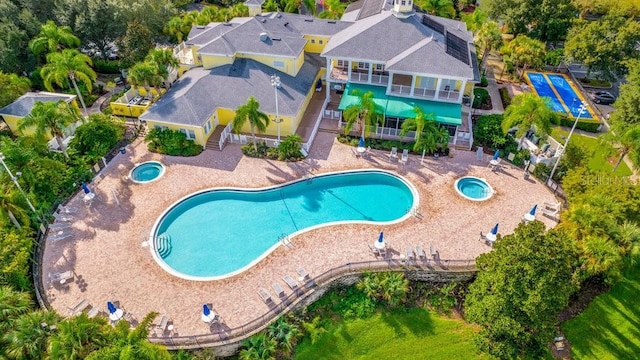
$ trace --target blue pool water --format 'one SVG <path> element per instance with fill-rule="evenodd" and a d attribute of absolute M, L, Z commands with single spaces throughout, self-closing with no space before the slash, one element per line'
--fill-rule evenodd
<path fill-rule="evenodd" d="M 484 180 L 479 178 L 473 177 L 462 177 L 456 181 L 455 185 L 458 193 L 470 200 L 479 201 L 486 200 L 492 196 L 493 191 L 489 184 Z"/>
<path fill-rule="evenodd" d="M 580 103 L 580 99 L 574 90 L 570 85 L 566 79 L 561 75 L 547 74 L 547 76 L 558 93 L 568 108 L 570 109 L 572 116 L 577 117 L 578 115 Z M 591 119 L 592 117 L 589 111 L 583 111 L 580 119 Z"/>
<path fill-rule="evenodd" d="M 174 275 L 194 280 L 208 280 L 227 276 L 251 266 L 263 255 L 274 248 L 282 237 L 311 227 L 338 222 L 356 222 L 385 223 L 399 220 L 407 214 L 417 200 L 409 184 L 397 176 L 381 171 L 360 171 L 324 175 L 278 187 L 260 190 L 215 189 L 195 194 L 175 204 L 159 220 L 152 234 L 163 241 L 158 252 L 166 265 L 173 270 Z M 336 239 L 335 245 L 340 247 L 340 239 Z"/>
<path fill-rule="evenodd" d="M 547 97 L 551 99 L 551 106 L 554 111 L 566 114 L 561 102 L 554 93 L 552 88 L 545 78 L 543 74 L 539 73 L 528 72 L 524 75 L 527 76 L 530 82 L 533 86 L 540 97 Z"/>
<path fill-rule="evenodd" d="M 154 161 L 150 161 L 141 164 L 137 166 L 131 171 L 130 176 L 131 179 L 137 182 L 143 183 L 150 182 L 157 179 L 162 175 L 164 171 L 164 167 L 161 163 Z"/>

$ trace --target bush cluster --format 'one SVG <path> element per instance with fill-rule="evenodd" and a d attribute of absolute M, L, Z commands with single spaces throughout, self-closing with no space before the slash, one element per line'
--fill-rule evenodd
<path fill-rule="evenodd" d="M 490 95 L 486 89 L 479 88 L 475 88 L 474 91 L 474 95 L 473 108 L 482 109 L 489 109 L 491 108 L 491 104 Z"/>
<path fill-rule="evenodd" d="M 503 106 L 505 109 L 511 104 L 511 97 L 508 91 L 508 89 L 503 87 L 504 88 L 499 88 L 499 91 Z"/>
<path fill-rule="evenodd" d="M 250 157 L 265 158 L 282 161 L 293 162 L 301 160 L 304 158 L 300 150 L 301 148 L 301 139 L 296 133 L 288 136 L 280 142 L 276 148 L 268 147 L 265 142 L 258 143 L 255 147 L 253 143 L 250 143 L 242 146 L 242 150 L 243 154 Z"/>
<path fill-rule="evenodd" d="M 599 132 L 599 128 L 601 124 L 599 121 L 595 120 L 584 119 L 580 119 L 576 125 L 576 128 L 582 130 L 589 132 L 595 133 Z M 559 125 L 566 127 L 572 127 L 576 119 L 561 115 L 558 116 Z"/>
<path fill-rule="evenodd" d="M 167 129 L 159 129 L 155 128 L 150 131 L 145 138 L 148 143 L 148 147 L 149 151 L 174 156 L 195 156 L 200 154 L 203 150 L 202 146 L 198 145 L 194 141 L 186 139 L 186 135 L 179 131 Z"/>

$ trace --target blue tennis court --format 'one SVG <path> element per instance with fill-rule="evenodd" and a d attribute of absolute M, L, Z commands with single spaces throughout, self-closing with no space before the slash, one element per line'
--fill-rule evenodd
<path fill-rule="evenodd" d="M 552 85 L 570 110 L 572 115 L 577 118 L 579 112 L 580 103 L 581 99 L 563 75 L 553 74 L 546 74 Z M 592 119 L 592 116 L 589 111 L 584 111 L 581 116 L 582 119 Z"/>
<path fill-rule="evenodd" d="M 543 74 L 539 73 L 527 72 L 525 75 L 537 93 L 541 97 L 547 97 L 551 99 L 551 105 L 553 110 L 560 113 L 567 114 L 561 102 L 556 95 L 553 90 L 550 83 L 546 79 Z"/>

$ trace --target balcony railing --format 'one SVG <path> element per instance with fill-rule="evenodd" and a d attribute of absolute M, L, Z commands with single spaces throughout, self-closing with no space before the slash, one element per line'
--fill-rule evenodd
<path fill-rule="evenodd" d="M 191 47 L 186 45 L 184 41 L 182 43 L 175 47 L 173 51 L 174 56 L 177 58 L 180 64 L 193 65 L 195 64 L 193 57 L 193 54 L 191 50 Z"/>
<path fill-rule="evenodd" d="M 374 84 L 387 85 L 389 80 L 389 76 L 384 74 L 377 74 L 373 73 L 371 79 L 371 83 Z"/>
<path fill-rule="evenodd" d="M 440 91 L 438 95 L 438 99 L 441 100 L 458 101 L 459 98 L 460 100 L 460 92 L 458 91 Z"/>
<path fill-rule="evenodd" d="M 350 81 L 352 82 L 367 83 L 369 79 L 368 72 L 364 73 L 365 72 L 358 72 L 352 71 L 351 74 Z"/>
<path fill-rule="evenodd" d="M 418 88 L 414 88 L 414 96 L 417 97 L 427 99 L 435 99 L 436 92 L 434 89 Z"/>
<path fill-rule="evenodd" d="M 411 86 L 409 85 L 404 85 L 392 84 L 390 93 L 395 94 L 410 95 L 411 91 Z"/>

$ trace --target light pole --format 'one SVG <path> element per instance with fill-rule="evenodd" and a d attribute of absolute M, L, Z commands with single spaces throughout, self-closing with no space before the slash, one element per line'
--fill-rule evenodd
<path fill-rule="evenodd" d="M 278 89 L 281 85 L 280 77 L 275 74 L 271 76 L 271 84 L 274 88 L 276 115 L 275 121 L 277 125 L 277 140 L 276 144 L 280 144 L 280 124 L 283 120 L 279 118 L 278 101 Z"/>
<path fill-rule="evenodd" d="M 569 134 L 566 139 L 564 145 L 560 154 L 553 167 L 548 179 L 547 180 L 547 184 L 552 179 L 558 166 L 562 156 L 563 156 L 566 150 L 566 148 L 571 137 L 581 116 L 583 113 L 587 108 L 587 104 L 583 102 L 581 102 L 581 104 L 578 110 L 578 116 L 577 116 L 571 129 Z"/>
<path fill-rule="evenodd" d="M 4 160 L 5 160 L 5 156 L 0 151 L 0 161 L 6 170 L 9 175 L 11 179 L 24 197 L 31 210 L 36 214 L 36 210 L 21 187 L 18 181 L 16 176 L 14 176 L 8 167 Z M 21 172 L 17 172 L 16 175 L 19 176 L 21 175 Z"/>

